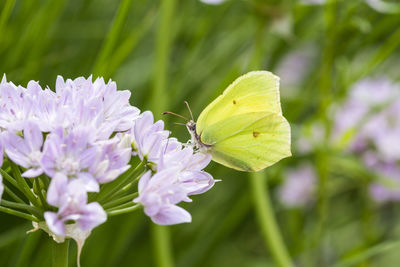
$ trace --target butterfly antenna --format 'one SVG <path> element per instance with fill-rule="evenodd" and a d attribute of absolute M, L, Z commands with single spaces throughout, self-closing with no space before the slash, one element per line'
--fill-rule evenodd
<path fill-rule="evenodd" d="M 176 116 L 181 118 L 185 120 L 185 121 L 189 121 L 190 120 L 185 117 L 181 115 L 177 114 L 173 112 L 163 112 L 162 115 L 164 115 L 168 114 Z"/>
<path fill-rule="evenodd" d="M 176 123 L 176 122 L 173 124 L 186 126 L 186 124 L 180 123 Z"/>
<path fill-rule="evenodd" d="M 189 105 L 187 101 L 184 101 L 185 105 L 186 105 L 189 112 L 192 120 L 194 121 L 193 115 Z"/>

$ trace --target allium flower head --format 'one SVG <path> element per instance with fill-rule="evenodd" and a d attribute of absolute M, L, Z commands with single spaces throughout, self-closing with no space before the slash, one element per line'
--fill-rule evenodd
<path fill-rule="evenodd" d="M 169 138 L 170 132 L 165 130 L 163 121 L 154 122 L 153 114 L 149 111 L 142 113 L 129 103 L 130 91 L 117 91 L 116 83 L 111 81 L 107 83 L 100 77 L 93 82 L 92 77 L 64 80 L 61 76 L 57 77 L 55 92 L 47 88 L 43 89 L 37 81 L 30 81 L 26 88 L 17 86 L 3 78 L 0 84 L 0 167 L 5 156 L 13 168 L 13 174 L 20 179 L 16 187 L 27 181 L 19 176 L 19 170 L 23 171 L 22 176 L 27 178 L 38 177 L 33 183 L 26 183 L 21 190 L 40 213 L 31 215 L 46 221 L 35 223 L 36 229 L 40 228 L 48 232 L 57 241 L 62 241 L 66 238 L 76 239 L 80 251 L 85 240 L 93 228 L 106 221 L 108 214 L 114 215 L 133 210 L 143 205 L 145 213 L 157 224 L 173 224 L 191 221 L 191 215 L 177 204 L 183 201 L 190 202 L 189 196 L 202 193 L 210 189 L 215 182 L 211 175 L 203 170 L 212 158 L 208 155 L 197 153 L 174 138 Z M 133 189 L 139 179 L 139 196 L 133 202 Z M 3 190 L 0 175 L 0 197 Z M 141 161 L 136 167 L 129 164 Z M 109 183 L 119 178 L 115 183 Z"/>

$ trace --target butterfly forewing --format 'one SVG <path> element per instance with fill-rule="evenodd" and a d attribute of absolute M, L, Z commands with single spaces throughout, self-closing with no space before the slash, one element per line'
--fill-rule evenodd
<path fill-rule="evenodd" d="M 197 124 L 197 133 L 200 135 L 204 129 L 209 127 L 229 117 L 250 112 L 267 112 L 281 114 L 280 98 L 279 93 L 279 77 L 267 71 L 255 71 L 244 75 L 235 80 L 221 95 L 206 107 L 200 115 Z"/>

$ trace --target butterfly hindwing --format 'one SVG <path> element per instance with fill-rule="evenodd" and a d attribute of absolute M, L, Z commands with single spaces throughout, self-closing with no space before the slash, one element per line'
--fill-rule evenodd
<path fill-rule="evenodd" d="M 201 140 L 204 144 L 211 145 L 210 152 L 214 161 L 234 169 L 244 171 L 257 171 L 269 166 L 282 159 L 291 155 L 290 148 L 290 127 L 287 121 L 282 115 L 269 112 L 250 112 L 229 117 L 204 129 L 201 136 Z"/>

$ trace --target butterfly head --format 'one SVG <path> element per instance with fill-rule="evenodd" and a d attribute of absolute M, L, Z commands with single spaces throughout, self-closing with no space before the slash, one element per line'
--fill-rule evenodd
<path fill-rule="evenodd" d="M 191 133 L 195 133 L 196 131 L 196 124 L 193 120 L 189 120 L 186 124 L 186 126 L 189 132 Z"/>

